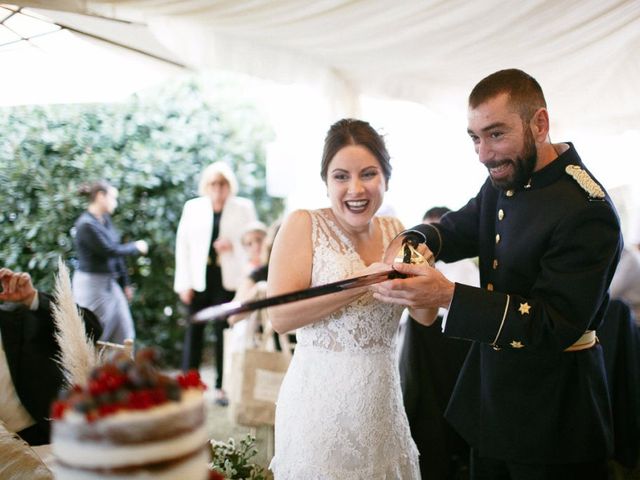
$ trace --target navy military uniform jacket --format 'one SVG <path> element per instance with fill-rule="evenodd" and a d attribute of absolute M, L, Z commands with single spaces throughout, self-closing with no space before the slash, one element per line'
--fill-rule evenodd
<path fill-rule="evenodd" d="M 495 188 L 488 178 L 476 197 L 460 210 L 445 215 L 439 224 L 413 227 L 426 233 L 428 245 L 439 260 L 448 262 L 479 255 L 482 289 L 456 284 L 444 331 L 445 335 L 474 340 L 457 382 L 445 416 L 459 432 L 482 456 L 523 463 L 568 463 L 594 461 L 610 457 L 612 449 L 611 411 L 600 344 L 582 351 L 563 352 L 589 330 L 595 330 L 601 322 L 608 303 L 608 288 L 620 254 L 621 238 L 618 217 L 608 196 L 586 170 L 573 146 L 569 143 L 570 148 L 550 164 L 533 174 L 527 187 L 505 191 Z"/>

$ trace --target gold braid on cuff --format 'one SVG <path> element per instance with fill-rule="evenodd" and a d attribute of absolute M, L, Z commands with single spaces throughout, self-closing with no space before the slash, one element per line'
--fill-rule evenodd
<path fill-rule="evenodd" d="M 502 319 L 496 336 L 494 340 L 490 345 L 495 349 L 493 350 L 499 350 L 500 348 L 497 344 L 498 338 L 499 338 L 505 322 L 510 302 L 510 297 L 508 294 Z"/>

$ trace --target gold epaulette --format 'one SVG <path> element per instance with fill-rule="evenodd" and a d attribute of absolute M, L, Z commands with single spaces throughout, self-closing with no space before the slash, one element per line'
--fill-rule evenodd
<path fill-rule="evenodd" d="M 566 173 L 573 177 L 580 187 L 588 194 L 591 199 L 596 199 L 600 200 L 605 198 L 605 193 L 598 183 L 584 170 L 579 165 L 568 165 L 565 169 Z"/>

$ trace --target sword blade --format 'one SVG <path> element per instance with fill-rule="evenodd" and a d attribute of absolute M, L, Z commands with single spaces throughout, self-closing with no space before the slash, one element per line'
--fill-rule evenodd
<path fill-rule="evenodd" d="M 342 280 L 327 284 L 278 295 L 258 300 L 243 303 L 234 301 L 206 308 L 194 314 L 190 320 L 193 323 L 200 323 L 223 319 L 235 314 L 248 312 L 277 305 L 289 303 L 360 287 L 367 286 L 394 278 L 400 278 L 401 274 L 392 269 L 390 270 Z"/>

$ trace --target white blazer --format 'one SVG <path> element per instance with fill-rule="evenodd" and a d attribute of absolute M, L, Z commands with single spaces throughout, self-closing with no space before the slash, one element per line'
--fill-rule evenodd
<path fill-rule="evenodd" d="M 178 293 L 190 289 L 197 291 L 204 291 L 206 286 L 206 274 L 207 260 L 212 239 L 213 219 L 211 200 L 207 197 L 200 197 L 189 200 L 185 203 L 177 231 L 176 243 L 174 291 Z M 247 225 L 256 220 L 257 216 L 253 204 L 250 200 L 238 197 L 231 197 L 226 200 L 220 220 L 218 238 L 226 238 L 232 243 L 233 247 L 231 251 L 224 252 L 219 256 L 222 275 L 222 282 L 225 289 L 232 291 L 236 290 L 241 279 L 244 267 L 248 260 L 241 242 L 241 237 Z"/>

